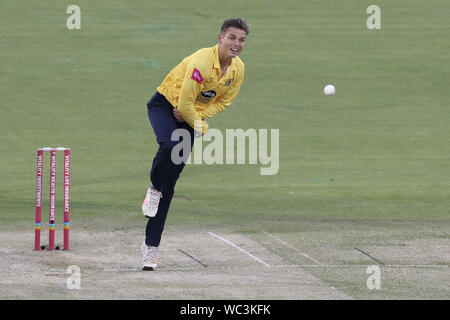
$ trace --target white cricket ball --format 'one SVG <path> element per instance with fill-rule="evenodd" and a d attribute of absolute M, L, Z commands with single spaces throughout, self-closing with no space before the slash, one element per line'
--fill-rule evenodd
<path fill-rule="evenodd" d="M 335 87 L 331 84 L 329 84 L 324 87 L 324 94 L 328 96 L 333 95 L 334 95 L 336 91 Z"/>

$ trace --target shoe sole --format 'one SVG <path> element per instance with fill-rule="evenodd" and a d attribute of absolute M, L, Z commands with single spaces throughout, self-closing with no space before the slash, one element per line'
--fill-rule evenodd
<path fill-rule="evenodd" d="M 143 269 L 143 271 L 153 271 L 157 268 L 156 267 L 152 267 L 144 266 Z"/>
<path fill-rule="evenodd" d="M 151 216 L 146 214 L 143 214 L 145 218 L 151 219 L 149 218 L 154 218 L 156 215 L 155 216 Z"/>

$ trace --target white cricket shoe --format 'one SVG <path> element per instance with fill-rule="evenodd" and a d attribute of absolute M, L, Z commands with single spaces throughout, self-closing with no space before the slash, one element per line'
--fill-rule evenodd
<path fill-rule="evenodd" d="M 158 191 L 150 186 L 147 191 L 146 196 L 142 204 L 142 211 L 144 216 L 148 218 L 154 217 L 157 213 L 160 200 L 161 197 L 162 199 L 162 193 Z"/>
<path fill-rule="evenodd" d="M 147 271 L 150 270 L 154 270 L 156 269 L 158 264 L 157 255 L 158 247 L 148 246 L 146 245 L 145 240 L 144 241 L 141 246 L 141 249 L 143 257 L 142 261 L 143 263 L 143 270 Z"/>

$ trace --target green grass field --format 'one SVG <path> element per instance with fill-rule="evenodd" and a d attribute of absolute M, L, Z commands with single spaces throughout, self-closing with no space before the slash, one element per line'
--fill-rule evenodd
<path fill-rule="evenodd" d="M 20 0 L 0 3 L 0 75 L 1 116 L 0 173 L 0 230 L 33 234 L 35 190 L 36 148 L 47 146 L 69 146 L 72 150 L 71 230 L 144 229 L 145 223 L 139 209 L 148 184 L 149 171 L 157 144 L 147 117 L 146 104 L 167 73 L 183 58 L 200 48 L 215 45 L 221 23 L 228 17 L 239 16 L 247 19 L 252 29 L 241 57 L 246 66 L 246 77 L 238 98 L 229 110 L 207 121 L 213 128 L 275 128 L 280 130 L 280 170 L 276 176 L 260 176 L 259 165 L 187 165 L 179 182 L 166 225 L 177 228 L 224 228 L 247 236 L 293 263 L 301 263 L 290 253 L 274 246 L 261 231 L 274 234 L 328 264 L 374 264 L 364 256 L 354 252 L 354 247 L 364 247 L 388 264 L 427 264 L 448 267 L 434 270 L 414 268 L 410 279 L 399 272 L 384 271 L 393 279 L 387 290 L 374 292 L 365 288 L 365 269 L 356 277 L 351 276 L 352 268 L 306 268 L 312 274 L 356 299 L 449 298 L 449 287 L 435 287 L 448 277 L 450 225 L 450 123 L 449 102 L 450 2 L 442 0 L 422 1 L 416 0 L 376 1 L 381 9 L 381 30 L 368 30 L 366 25 L 368 1 L 196 1 L 195 5 L 187 1 L 76 1 L 81 9 L 81 30 L 68 30 L 66 8 L 75 1 L 33 2 Z M 323 95 L 323 87 L 329 83 L 336 85 L 337 95 L 330 97 Z M 62 208 L 62 189 L 58 189 L 58 208 Z M 426 242 L 439 251 L 430 256 Z M 62 178 L 61 156 L 58 161 L 58 179 Z"/>

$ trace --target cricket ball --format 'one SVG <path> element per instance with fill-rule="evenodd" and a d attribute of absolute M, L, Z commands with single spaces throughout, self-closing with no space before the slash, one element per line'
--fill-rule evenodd
<path fill-rule="evenodd" d="M 324 87 L 324 94 L 328 96 L 334 95 L 336 91 L 335 87 L 333 86 L 335 85 L 329 84 Z"/>

